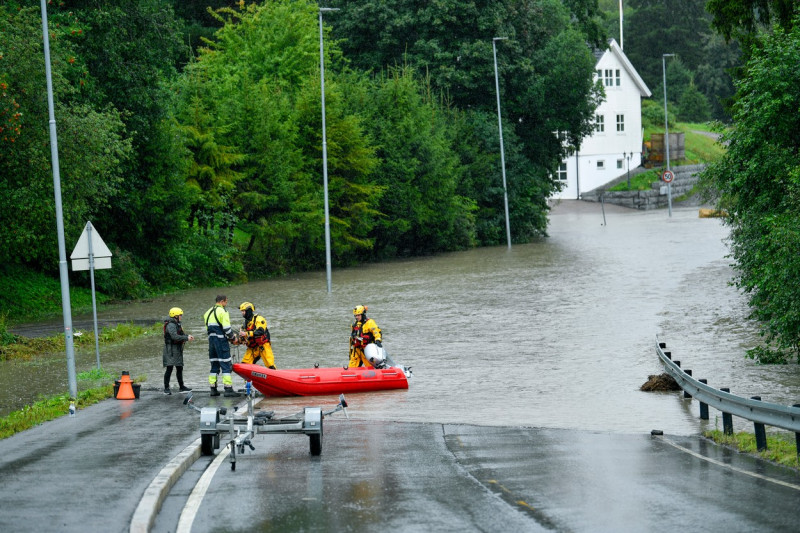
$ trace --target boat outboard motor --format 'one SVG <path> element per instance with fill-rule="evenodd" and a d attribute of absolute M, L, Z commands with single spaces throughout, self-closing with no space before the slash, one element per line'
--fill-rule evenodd
<path fill-rule="evenodd" d="M 373 343 L 369 343 L 364 349 L 364 354 L 366 358 L 374 367 L 378 369 L 385 368 L 385 362 L 386 358 L 384 349 L 380 347 Z"/>

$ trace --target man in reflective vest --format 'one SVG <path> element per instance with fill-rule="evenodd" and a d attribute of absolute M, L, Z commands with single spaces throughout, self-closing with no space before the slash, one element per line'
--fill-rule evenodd
<path fill-rule="evenodd" d="M 369 344 L 374 342 L 378 347 L 382 347 L 382 338 L 381 331 L 374 320 L 366 317 L 367 306 L 359 305 L 353 309 L 354 320 L 351 331 L 350 340 L 350 357 L 348 367 L 373 366 L 364 355 L 364 348 Z"/>
<path fill-rule="evenodd" d="M 238 396 L 233 387 L 232 374 L 232 359 L 228 342 L 237 339 L 231 327 L 229 314 L 225 308 L 227 304 L 227 297 L 219 294 L 216 298 L 216 304 L 204 314 L 204 321 L 206 325 L 209 339 L 209 358 L 211 365 L 209 380 L 211 391 L 211 396 L 219 396 L 217 385 L 217 375 L 221 372 L 225 396 Z"/>
<path fill-rule="evenodd" d="M 245 321 L 244 326 L 240 333 L 241 342 L 247 346 L 242 362 L 248 364 L 255 364 L 261 359 L 264 365 L 271 369 L 276 369 L 274 362 L 274 355 L 271 346 L 271 341 L 266 319 L 259 315 L 255 314 L 255 309 L 253 304 L 249 302 L 243 302 L 239 308 Z"/>

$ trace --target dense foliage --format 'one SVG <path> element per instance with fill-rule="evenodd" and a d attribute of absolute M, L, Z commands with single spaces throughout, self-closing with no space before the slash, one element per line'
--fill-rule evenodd
<path fill-rule="evenodd" d="M 0 197 L 0 223 L 4 229 L 0 234 L 0 264 L 21 263 L 52 270 L 57 265 L 55 220 L 53 208 L 53 186 L 44 57 L 42 53 L 42 20 L 35 9 L 8 10 L 0 7 L 0 175 L 3 182 L 3 193 Z M 82 30 L 73 17 L 52 28 L 49 38 L 51 47 L 52 83 L 59 136 L 59 157 L 62 179 L 62 195 L 70 201 L 64 202 L 63 223 L 71 229 L 70 236 L 74 241 L 92 213 L 110 208 L 112 199 L 124 185 L 123 165 L 134 156 L 131 141 L 127 138 L 121 112 L 113 107 L 94 102 L 91 87 L 94 82 L 78 52 Z"/>
<path fill-rule="evenodd" d="M 798 156 L 800 145 L 797 134 L 800 129 L 800 87 L 795 81 L 800 78 L 800 22 L 796 17 L 794 26 L 787 30 L 777 27 L 769 34 L 763 34 L 744 69 L 745 74 L 738 83 L 733 115 L 735 126 L 724 138 L 728 145 L 727 156 L 704 172 L 705 183 L 720 193 L 720 206 L 729 212 L 727 222 L 731 227 L 731 246 L 737 272 L 736 284 L 749 295 L 753 316 L 760 321 L 766 345 L 750 352 L 751 356 L 763 362 L 785 362 L 793 357 L 800 362 L 800 293 L 797 282 L 800 266 L 800 169 Z"/>
<path fill-rule="evenodd" d="M 727 108 L 733 95 L 733 71 L 739 66 L 741 53 L 737 42 L 726 42 L 724 38 L 712 30 L 713 17 L 706 10 L 707 0 L 629 0 L 624 3 L 623 45 L 624 51 L 656 98 L 663 98 L 663 54 L 676 54 L 665 61 L 669 103 L 673 105 L 682 120 L 701 122 L 710 118 L 727 121 L 731 118 Z M 606 27 L 610 35 L 619 40 L 619 4 L 617 0 L 600 0 L 608 23 Z"/>
<path fill-rule="evenodd" d="M 64 0 L 48 4 L 49 36 L 66 250 L 68 254 L 89 219 L 114 253 L 113 268 L 96 272 L 97 289 L 114 297 L 139 297 L 157 290 L 219 283 L 323 267 L 325 246 L 318 8 L 313 2 L 281 0 L 264 2 L 145 0 Z M 593 58 L 586 44 L 605 42 L 596 0 L 521 2 L 435 2 L 349 2 L 342 11 L 326 14 L 325 42 L 326 138 L 332 257 L 335 266 L 500 243 L 505 237 L 491 37 L 509 37 L 498 43 L 512 236 L 517 243 L 547 233 L 547 198 L 557 186 L 550 176 L 565 150 L 555 131 L 576 143 L 591 130 L 593 110 L 602 93 L 593 83 Z M 58 265 L 49 125 L 40 8 L 32 3 L 12 0 L 0 6 L 0 178 L 8 193 L 0 197 L 0 214 L 4 228 L 0 257 L 5 269 L 30 269 L 54 276 Z M 88 273 L 72 273 L 72 284 L 88 285 Z"/>

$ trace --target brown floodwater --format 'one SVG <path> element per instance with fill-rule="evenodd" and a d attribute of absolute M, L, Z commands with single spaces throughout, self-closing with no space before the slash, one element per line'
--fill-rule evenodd
<path fill-rule="evenodd" d="M 697 402 L 682 399 L 679 393 L 646 393 L 638 390 L 650 375 L 663 372 L 653 348 L 657 335 L 696 378 L 706 378 L 710 386 L 731 388 L 732 393 L 787 405 L 799 401 L 800 371 L 797 365 L 760 366 L 745 357 L 745 351 L 759 341 L 755 325 L 748 321 L 746 299 L 729 283 L 732 276 L 725 239 L 728 232 L 718 219 L 700 219 L 696 208 L 675 208 L 671 219 L 665 210 L 643 212 L 605 206 L 605 221 L 599 204 L 563 201 L 551 212 L 550 238 L 528 244 L 485 248 L 332 271 L 332 294 L 326 291 L 325 271 L 214 289 L 200 289 L 98 310 L 99 321 L 130 320 L 160 322 L 173 305 L 184 309 L 184 327 L 198 339 L 186 346 L 186 382 L 198 391 L 207 391 L 207 345 L 202 318 L 219 291 L 229 295 L 232 322 L 239 324 L 238 303 L 250 300 L 268 320 L 278 368 L 346 365 L 352 307 L 364 303 L 383 331 L 385 347 L 395 360 L 414 368 L 410 390 L 349 395 L 350 415 L 357 418 L 581 429 L 616 432 L 641 432 L 657 428 L 673 434 L 693 434 L 722 423 L 713 408 L 710 422 L 699 421 Z M 3 363 L 0 378 L 0 403 L 2 415 L 41 396 L 68 391 L 65 354 L 28 361 Z M 133 377 L 146 376 L 142 394 L 160 394 L 163 371 L 161 363 L 162 338 L 155 336 L 100 349 L 101 366 L 115 375 L 126 369 Z M 288 398 L 269 400 L 269 408 L 279 410 L 330 403 L 329 399 Z M 77 373 L 92 369 L 96 364 L 94 349 L 76 352 Z M 72 318 L 75 323 L 91 323 L 91 315 Z"/>

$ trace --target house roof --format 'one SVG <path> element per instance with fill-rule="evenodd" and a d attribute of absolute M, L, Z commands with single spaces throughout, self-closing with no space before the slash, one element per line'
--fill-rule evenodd
<path fill-rule="evenodd" d="M 622 50 L 619 46 L 615 39 L 611 38 L 609 41 L 609 46 L 607 50 L 595 50 L 594 54 L 598 62 L 607 53 L 612 53 L 623 66 L 640 91 L 643 97 L 650 97 L 652 94 L 647 86 Z"/>

